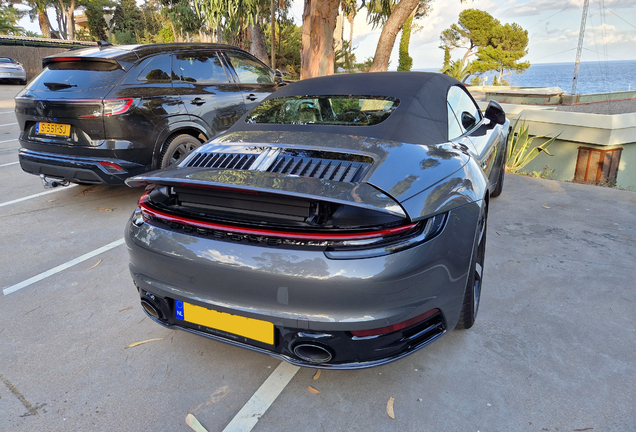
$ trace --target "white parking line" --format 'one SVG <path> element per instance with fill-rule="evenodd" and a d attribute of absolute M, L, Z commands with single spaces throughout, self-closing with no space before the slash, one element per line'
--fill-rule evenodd
<path fill-rule="evenodd" d="M 11 142 L 16 141 L 18 141 L 17 137 L 16 139 L 12 139 L 8 140 L 0 141 L 0 144 L 3 143 Z"/>
<path fill-rule="evenodd" d="M 0 125 L 0 127 L 5 126 L 10 126 L 19 124 L 16 121 L 15 123 L 3 124 Z"/>
<path fill-rule="evenodd" d="M 283 361 L 279 365 L 226 427 L 222 432 L 247 432 L 251 431 L 258 421 L 284 389 L 300 368 Z"/>
<path fill-rule="evenodd" d="M 19 162 L 11 162 L 13 163 L 8 163 L 0 165 L 0 167 L 4 167 L 14 165 L 19 164 Z"/>
<path fill-rule="evenodd" d="M 10 111 L 6 112 L 0 112 L 0 114 L 8 114 L 16 112 L 14 111 Z"/>
<path fill-rule="evenodd" d="M 2 207 L 10 205 L 21 202 L 27 200 L 35 198 L 52 193 L 67 189 L 68 188 L 78 186 L 75 184 L 73 184 L 66 187 L 60 187 L 50 190 L 36 194 L 32 195 L 6 202 L 2 203 L 0 203 L 0 207 Z"/>
<path fill-rule="evenodd" d="M 4 296 L 10 294 L 60 272 L 109 250 L 121 245 L 124 244 L 124 239 L 122 238 L 117 240 L 86 254 L 58 266 L 24 281 L 9 287 L 3 289 Z"/>

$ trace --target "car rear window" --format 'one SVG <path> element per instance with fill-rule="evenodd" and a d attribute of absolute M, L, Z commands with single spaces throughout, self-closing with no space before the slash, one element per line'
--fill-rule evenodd
<path fill-rule="evenodd" d="M 35 90 L 50 91 L 43 83 L 57 83 L 70 85 L 70 87 L 56 91 L 72 91 L 85 90 L 103 87 L 109 87 L 115 85 L 125 75 L 125 71 L 120 68 L 116 64 L 102 61 L 69 61 L 67 62 L 56 62 L 48 64 L 36 79 L 30 87 L 30 89 Z"/>
<path fill-rule="evenodd" d="M 277 98 L 265 101 L 252 111 L 246 119 L 246 123 L 300 124 L 308 124 L 350 126 L 369 126 L 378 124 L 386 120 L 395 110 L 399 104 L 399 100 L 391 97 L 350 95 L 323 95 L 319 96 L 293 96 Z"/>

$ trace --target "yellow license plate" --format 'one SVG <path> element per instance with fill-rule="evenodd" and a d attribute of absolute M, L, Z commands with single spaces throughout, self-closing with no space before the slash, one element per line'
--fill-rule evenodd
<path fill-rule="evenodd" d="M 44 135 L 64 136 L 66 137 L 70 136 L 70 132 L 71 126 L 67 124 L 48 123 L 44 122 L 39 122 L 36 126 L 36 133 Z"/>
<path fill-rule="evenodd" d="M 272 323 L 265 321 L 219 312 L 177 300 L 175 300 L 176 318 L 191 323 L 207 327 L 211 329 L 218 330 L 251 339 L 271 345 L 274 345 L 274 327 Z"/>

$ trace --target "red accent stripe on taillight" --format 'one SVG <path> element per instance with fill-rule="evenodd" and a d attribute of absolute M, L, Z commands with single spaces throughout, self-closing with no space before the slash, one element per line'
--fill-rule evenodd
<path fill-rule="evenodd" d="M 147 198 L 147 193 L 140 198 L 138 206 L 149 215 L 158 219 L 201 228 L 217 230 L 241 234 L 302 240 L 325 241 L 349 241 L 375 238 L 399 234 L 410 230 L 416 227 L 419 223 L 414 223 L 397 227 L 382 230 L 363 232 L 348 234 L 328 234 L 315 232 L 311 233 L 303 233 L 239 227 L 195 220 L 168 214 L 151 208 L 146 204 Z"/>
<path fill-rule="evenodd" d="M 116 101 L 121 101 L 125 100 L 127 101 L 122 107 L 115 111 L 108 113 L 103 114 L 106 116 L 116 115 L 124 113 L 130 108 L 133 102 L 133 99 L 107 99 L 103 101 L 105 102 Z"/>
<path fill-rule="evenodd" d="M 352 334 L 357 337 L 365 337 L 374 336 L 392 333 L 406 328 L 423 321 L 429 318 L 439 312 L 439 309 L 432 309 L 432 310 L 411 319 L 389 326 L 374 329 L 364 330 L 351 331 Z"/>

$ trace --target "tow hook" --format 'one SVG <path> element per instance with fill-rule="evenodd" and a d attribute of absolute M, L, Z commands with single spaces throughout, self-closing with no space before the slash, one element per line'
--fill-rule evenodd
<path fill-rule="evenodd" d="M 67 180 L 61 180 L 57 179 L 53 180 L 48 180 L 46 176 L 44 174 L 40 174 L 40 177 L 42 181 L 43 185 L 45 189 L 49 189 L 54 188 L 60 186 L 67 187 L 71 183 Z"/>

